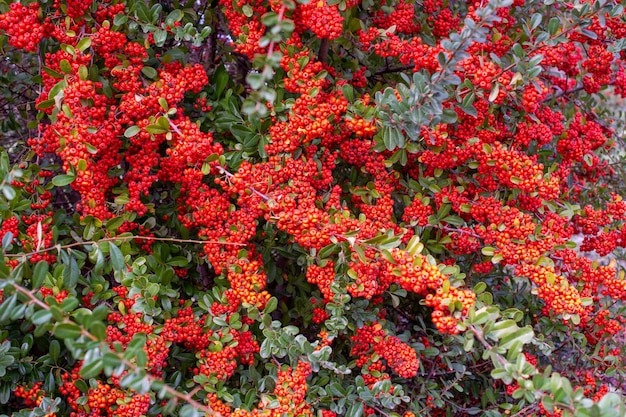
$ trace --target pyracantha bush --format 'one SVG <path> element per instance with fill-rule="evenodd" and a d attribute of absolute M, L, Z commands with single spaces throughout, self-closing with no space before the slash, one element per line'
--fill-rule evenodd
<path fill-rule="evenodd" d="M 383 416 L 625 416 L 626 280 L 620 255 L 626 244 L 626 203 L 621 196 L 624 124 L 618 116 L 625 95 L 626 23 L 623 5 L 608 0 L 548 1 L 517 0 L 465 1 L 281 0 L 195 1 L 42 0 L 0 4 L 3 134 L 7 144 L 0 158 L 0 412 L 20 416 Z"/>

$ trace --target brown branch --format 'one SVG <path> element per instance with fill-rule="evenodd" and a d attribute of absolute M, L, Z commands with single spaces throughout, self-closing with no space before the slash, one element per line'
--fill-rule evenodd
<path fill-rule="evenodd" d="M 556 99 L 560 98 L 564 96 L 578 92 L 584 89 L 584 86 L 581 84 L 573 88 L 568 90 L 563 90 L 558 93 L 547 96 L 543 101 L 544 103 Z"/>
<path fill-rule="evenodd" d="M 402 66 L 400 67 L 386 68 L 375 72 L 374 75 L 384 75 L 384 74 L 401 72 L 412 69 L 416 66 L 413 64 L 410 65 Z"/>
<path fill-rule="evenodd" d="M 231 242 L 223 242 L 211 240 L 204 240 L 184 239 L 163 237 L 145 236 L 140 236 L 135 235 L 131 236 L 120 236 L 107 238 L 103 238 L 97 241 L 92 241 L 76 242 L 64 245 L 56 245 L 52 247 L 26 253 L 18 254 L 4 254 L 5 257 L 26 257 L 55 250 L 69 249 L 75 247 L 90 245 L 96 245 L 101 242 L 109 242 L 124 241 L 138 239 L 157 241 L 163 241 L 181 243 L 206 244 L 215 244 L 231 246 L 247 246 L 243 243 Z"/>
<path fill-rule="evenodd" d="M 327 39 L 322 39 L 321 42 L 318 54 L 318 60 L 323 63 L 327 61 L 329 49 L 329 40 Z"/>

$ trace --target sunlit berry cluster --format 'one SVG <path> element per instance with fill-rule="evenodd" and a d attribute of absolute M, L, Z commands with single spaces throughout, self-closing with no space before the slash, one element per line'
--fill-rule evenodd
<path fill-rule="evenodd" d="M 44 25 L 38 16 L 39 10 L 39 4 L 36 2 L 29 5 L 24 5 L 19 2 L 14 2 L 9 5 L 10 11 L 0 15 L 0 30 L 8 35 L 8 41 L 12 46 L 30 51 L 36 51 L 39 46 L 40 41 L 46 36 L 49 29 L 49 25 Z"/>
<path fill-rule="evenodd" d="M 316 0 L 307 3 L 298 5 L 294 14 L 295 20 L 301 24 L 303 29 L 311 30 L 318 38 L 331 40 L 339 37 L 342 33 L 342 29 L 344 18 L 340 13 L 337 4 L 329 5 L 326 0 Z"/>
<path fill-rule="evenodd" d="M 376 322 L 359 328 L 351 338 L 352 344 L 351 354 L 358 358 L 357 363 L 361 366 L 372 383 L 382 379 L 380 377 L 372 380 L 372 371 L 377 370 L 384 371 L 385 367 L 371 354 L 375 353 L 386 362 L 386 366 L 399 376 L 405 378 L 409 378 L 413 377 L 417 374 L 419 363 L 415 350 L 395 336 L 386 335 L 380 323 Z"/>

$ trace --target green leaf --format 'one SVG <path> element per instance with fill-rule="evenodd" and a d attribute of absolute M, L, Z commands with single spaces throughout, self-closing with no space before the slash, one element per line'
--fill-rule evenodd
<path fill-rule="evenodd" d="M 47 261 L 39 261 L 35 266 L 33 270 L 33 276 L 32 281 L 33 279 L 32 286 L 34 290 L 40 288 L 48 272 L 49 267 Z"/>
<path fill-rule="evenodd" d="M 262 21 L 265 26 L 269 27 L 276 26 L 279 22 L 279 18 L 277 13 L 273 11 L 272 11 L 265 13 L 262 17 Z"/>
<path fill-rule="evenodd" d="M 165 23 L 170 26 L 171 26 L 175 23 L 181 21 L 184 15 L 182 10 L 177 8 L 176 9 L 169 13 L 165 20 Z"/>
<path fill-rule="evenodd" d="M 57 175 L 52 179 L 52 183 L 56 186 L 58 187 L 62 187 L 70 184 L 74 181 L 76 177 L 73 175 Z"/>
<path fill-rule="evenodd" d="M 455 226 L 461 226 L 465 224 L 465 220 L 464 220 L 459 216 L 454 215 L 450 215 L 445 217 L 441 219 L 441 221 L 452 225 Z"/>
<path fill-rule="evenodd" d="M 483 282 L 479 282 L 474 286 L 473 291 L 477 295 L 484 292 L 487 288 L 487 284 Z"/>
<path fill-rule="evenodd" d="M 327 258 L 333 254 L 339 252 L 340 248 L 338 245 L 332 243 L 328 245 L 319 250 L 318 254 L 316 255 L 320 258 L 318 259 L 323 259 Z"/>
<path fill-rule="evenodd" d="M 57 363 L 60 352 L 60 344 L 58 340 L 52 339 L 49 344 L 48 349 L 50 356 L 53 361 L 53 362 Z"/>
<path fill-rule="evenodd" d="M 114 243 L 110 242 L 109 247 L 109 253 L 112 265 L 114 270 L 121 271 L 124 269 L 125 265 L 124 257 L 121 251 Z"/>
<path fill-rule="evenodd" d="M 213 75 L 213 82 L 215 86 L 216 94 L 217 98 L 220 98 L 230 78 L 228 73 L 223 65 L 220 65 L 215 71 Z"/>
<path fill-rule="evenodd" d="M 481 253 L 486 256 L 493 256 L 495 252 L 495 248 L 487 246 L 481 249 Z"/>
<path fill-rule="evenodd" d="M 560 27 L 560 22 L 559 18 L 555 17 L 552 17 L 549 22 L 548 25 L 548 31 L 551 36 L 554 36 L 558 31 Z"/>
<path fill-rule="evenodd" d="M 278 306 L 278 299 L 275 297 L 271 297 L 268 301 L 263 311 L 264 314 L 269 314 L 276 310 Z"/>
<path fill-rule="evenodd" d="M 87 36 L 83 38 L 76 44 L 76 47 L 75 47 L 78 51 L 83 52 L 91 46 L 91 38 L 88 36 Z"/>
<path fill-rule="evenodd" d="M 6 373 L 7 368 L 12 365 L 15 361 L 15 357 L 7 353 L 12 345 L 9 341 L 4 341 L 0 346 L 0 378 L 7 374 Z M 2 384 L 8 387 L 11 384 Z M 5 401 L 1 403 L 7 403 Z"/>
<path fill-rule="evenodd" d="M 43 110 L 46 109 L 53 107 L 56 103 L 54 99 L 48 99 L 50 100 L 45 100 L 41 102 L 37 105 L 37 109 Z"/>
<path fill-rule="evenodd" d="M 138 126 L 134 125 L 129 127 L 125 130 L 124 135 L 125 137 L 130 138 L 134 136 L 140 132 L 141 130 L 142 129 Z"/>
<path fill-rule="evenodd" d="M 467 105 L 462 105 L 456 106 L 460 109 L 466 114 L 472 117 L 477 117 L 478 115 L 478 113 L 476 109 L 473 105 L 469 104 Z"/>
<path fill-rule="evenodd" d="M 246 80 L 247 82 L 253 90 L 259 90 L 264 85 L 265 81 L 265 80 L 262 74 L 252 72 L 247 75 Z"/>
<path fill-rule="evenodd" d="M 122 358 L 118 355 L 112 352 L 106 352 L 103 356 L 103 361 L 104 365 L 108 368 L 115 369 L 119 367 L 123 363 Z"/>
<path fill-rule="evenodd" d="M 498 340 L 503 338 L 516 332 L 519 328 L 514 320 L 508 319 L 495 323 L 490 329 L 488 335 Z"/>
<path fill-rule="evenodd" d="M 10 201 L 14 199 L 16 196 L 16 192 L 14 188 L 12 186 L 8 185 L 3 185 L 2 187 L 2 191 L 6 199 Z"/>
<path fill-rule="evenodd" d="M 0 305 L 0 323 L 4 323 L 8 321 L 10 317 L 13 312 L 14 307 L 17 301 L 17 296 L 14 292 L 10 297 L 4 299 L 4 300 Z"/>
<path fill-rule="evenodd" d="M 541 23 L 543 18 L 542 14 L 538 13 L 534 13 L 530 20 L 530 29 L 533 30 L 537 28 Z"/>
<path fill-rule="evenodd" d="M 63 79 L 64 77 L 64 75 L 48 67 L 43 67 L 43 71 L 53 78 L 59 79 Z"/>
<path fill-rule="evenodd" d="M 168 265 L 176 267 L 185 267 L 189 265 L 189 260 L 185 257 L 181 256 L 177 256 L 170 259 L 166 262 L 167 264 Z"/>
<path fill-rule="evenodd" d="M 527 327 L 520 328 L 505 336 L 501 337 L 499 343 L 499 347 L 506 349 L 509 349 L 514 342 L 520 342 L 522 345 L 528 343 L 532 340 L 534 336 L 534 332 L 530 326 L 525 326 Z"/>
<path fill-rule="evenodd" d="M 64 322 L 62 323 L 58 323 L 54 326 L 53 330 L 53 334 L 57 337 L 61 339 L 76 339 L 81 336 L 82 332 L 81 328 L 77 324 Z"/>
<path fill-rule="evenodd" d="M 60 61 L 59 65 L 61 70 L 66 74 L 71 74 L 72 72 L 72 68 L 70 62 L 65 59 L 64 59 Z"/>
<path fill-rule="evenodd" d="M 63 98 L 63 92 L 64 90 L 67 86 L 67 81 L 64 79 L 54 85 L 50 90 L 48 94 L 48 98 L 49 100 L 53 100 Z M 60 103 L 59 106 L 60 108 Z"/>
<path fill-rule="evenodd" d="M 253 13 L 253 10 L 251 6 L 247 4 L 244 4 L 242 7 L 242 11 L 245 17 L 249 18 L 252 17 Z"/>
<path fill-rule="evenodd" d="M 90 349 L 86 354 L 83 361 L 83 364 L 79 372 L 80 376 L 86 379 L 92 378 L 98 376 L 104 367 L 104 363 L 100 349 L 96 348 L 94 349 Z"/>
<path fill-rule="evenodd" d="M 119 14 L 115 16 L 113 20 L 113 24 L 116 26 L 121 26 L 127 23 L 128 21 L 128 16 L 121 14 Z"/>
<path fill-rule="evenodd" d="M 107 221 L 105 225 L 105 228 L 110 231 L 115 231 L 126 221 L 125 217 L 121 216 L 119 217 L 115 217 Z"/>
<path fill-rule="evenodd" d="M 50 322 L 52 318 L 52 313 L 48 310 L 43 309 L 43 310 L 36 311 L 31 317 L 31 322 L 37 326 Z"/>
<path fill-rule="evenodd" d="M 345 415 L 345 417 L 360 417 L 363 415 L 364 411 L 364 407 L 363 403 L 356 401 L 352 402 L 350 406 Z"/>
<path fill-rule="evenodd" d="M 495 379 L 501 379 L 510 378 L 507 371 L 503 368 L 496 368 L 491 371 L 491 377 Z"/>
<path fill-rule="evenodd" d="M 500 316 L 498 307 L 483 307 L 473 313 L 472 323 L 477 325 L 494 322 Z M 483 294 L 488 294 L 487 292 Z"/>
<path fill-rule="evenodd" d="M 158 47 L 162 47 L 165 43 L 167 39 L 167 31 L 163 29 L 157 29 L 153 34 L 155 45 Z"/>
<path fill-rule="evenodd" d="M 519 43 L 515 43 L 512 48 L 512 51 L 517 57 L 521 58 L 525 56 L 525 52 L 521 45 Z"/>
<path fill-rule="evenodd" d="M 124 354 L 125 359 L 131 359 L 135 356 L 137 352 L 143 349 L 146 343 L 146 335 L 143 333 L 136 333 L 128 345 Z"/>
<path fill-rule="evenodd" d="M 170 123 L 168 118 L 164 116 L 160 116 L 156 121 L 156 125 L 167 131 L 169 131 L 170 127 Z"/>
<path fill-rule="evenodd" d="M 158 74 L 157 70 L 152 67 L 148 66 L 144 66 L 141 70 L 142 73 L 148 78 L 154 80 L 157 78 Z"/>
<path fill-rule="evenodd" d="M 180 417 L 200 417 L 204 414 L 202 413 L 201 413 L 195 408 L 189 404 L 184 404 L 186 405 L 182 406 L 178 414 L 179 416 Z"/>
<path fill-rule="evenodd" d="M 169 129 L 165 129 L 159 125 L 153 124 L 145 127 L 145 129 L 148 133 L 153 134 L 161 134 L 166 133 L 170 130 Z"/>
<path fill-rule="evenodd" d="M 451 124 L 457 122 L 458 118 L 457 112 L 450 108 L 446 108 L 445 110 L 444 108 L 441 117 L 443 118 L 441 119 L 443 123 Z"/>
<path fill-rule="evenodd" d="M 63 274 L 63 278 L 65 285 L 69 288 L 74 288 L 79 279 L 80 273 L 80 269 L 77 262 L 75 257 L 70 254 L 62 258 L 62 264 L 64 265 Z"/>

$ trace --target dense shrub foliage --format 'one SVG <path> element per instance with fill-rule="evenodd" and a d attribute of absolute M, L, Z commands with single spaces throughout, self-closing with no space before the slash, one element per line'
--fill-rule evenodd
<path fill-rule="evenodd" d="M 626 416 L 625 320 L 626 280 L 616 256 L 626 245 L 626 203 L 619 194 L 624 131 L 616 107 L 626 95 L 626 22 L 623 5 L 607 0 L 548 1 L 338 0 L 192 0 L 188 1 L 44 0 L 0 4 L 3 153 L 0 158 L 0 412 L 17 416 L 385 416 Z"/>

